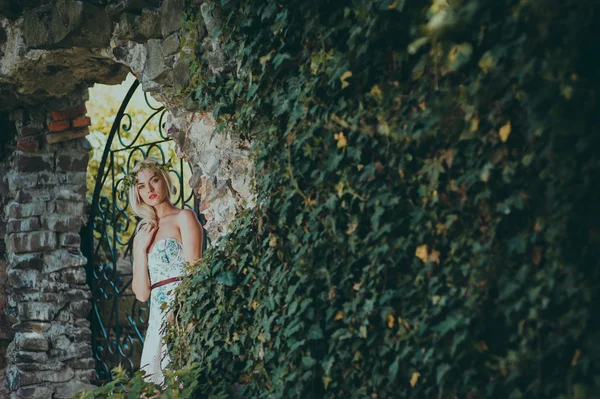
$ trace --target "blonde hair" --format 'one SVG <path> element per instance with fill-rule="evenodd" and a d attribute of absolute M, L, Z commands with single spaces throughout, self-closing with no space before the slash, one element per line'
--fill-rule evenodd
<path fill-rule="evenodd" d="M 137 233 L 140 227 L 146 223 L 157 226 L 157 217 L 153 208 L 149 205 L 143 202 L 138 191 L 137 184 L 131 184 L 128 191 L 129 202 L 136 216 L 140 217 L 141 219 L 136 228 L 135 233 Z M 161 165 L 156 158 L 148 157 L 135 165 L 130 173 L 136 174 L 143 169 L 150 169 L 156 172 L 158 176 L 162 178 L 166 185 L 168 190 L 169 191 L 165 199 L 171 203 L 171 195 L 174 194 L 174 187 L 170 175 L 166 170 L 166 168 L 160 168 Z"/>

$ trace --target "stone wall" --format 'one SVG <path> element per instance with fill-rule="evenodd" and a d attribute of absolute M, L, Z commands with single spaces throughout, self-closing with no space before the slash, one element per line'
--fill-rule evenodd
<path fill-rule="evenodd" d="M 12 116 L 18 133 L 16 149 L 10 157 L 10 168 L 4 179 L 8 189 L 8 200 L 5 207 L 7 275 L 8 280 L 6 319 L 12 326 L 14 338 L 8 347 L 6 356 L 7 364 L 6 375 L 8 387 L 14 397 L 70 398 L 76 392 L 87 387 L 94 376 L 94 362 L 91 351 L 89 323 L 86 318 L 90 309 L 89 294 L 84 267 L 88 260 L 81 254 L 79 232 L 85 219 L 86 171 L 90 147 L 85 137 L 89 120 L 85 115 L 85 107 L 77 106 L 66 110 L 57 109 L 50 112 L 31 112 L 25 109 L 13 112 Z"/>

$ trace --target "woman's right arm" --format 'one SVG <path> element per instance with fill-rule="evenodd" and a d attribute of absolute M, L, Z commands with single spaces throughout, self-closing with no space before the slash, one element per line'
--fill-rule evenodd
<path fill-rule="evenodd" d="M 154 227 L 147 224 L 140 228 L 134 239 L 133 250 L 133 272 L 132 289 L 137 299 L 143 302 L 147 301 L 150 295 L 150 280 L 148 270 L 148 262 L 146 250 L 148 243 L 146 243 L 148 234 L 151 238 L 154 231 Z"/>

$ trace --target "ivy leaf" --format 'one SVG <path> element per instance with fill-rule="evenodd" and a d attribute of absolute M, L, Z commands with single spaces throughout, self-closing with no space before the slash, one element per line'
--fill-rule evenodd
<path fill-rule="evenodd" d="M 342 89 L 343 89 L 349 86 L 351 84 L 346 80 L 352 76 L 352 72 L 350 71 L 345 71 L 340 78 L 341 84 L 342 82 Z"/>

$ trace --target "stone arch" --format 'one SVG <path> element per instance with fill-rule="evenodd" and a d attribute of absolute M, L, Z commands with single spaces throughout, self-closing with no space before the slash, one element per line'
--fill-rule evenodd
<path fill-rule="evenodd" d="M 182 53 L 196 49 L 182 49 L 180 19 L 186 5 L 185 0 L 63 0 L 59 1 L 33 0 L 18 2 L 0 0 L 0 205 L 4 211 L 0 213 L 0 312 L 0 397 L 65 398 L 86 387 L 93 378 L 94 362 L 91 356 L 89 323 L 86 318 L 89 307 L 89 290 L 86 283 L 80 233 L 85 218 L 85 178 L 90 146 L 86 139 L 89 122 L 84 105 L 90 86 L 96 83 L 113 84 L 121 82 L 130 71 L 142 82 L 142 88 L 168 108 L 167 129 L 195 169 L 189 183 L 201 200 L 201 209 L 207 220 L 206 227 L 213 240 L 224 234 L 238 207 L 251 205 L 248 172 L 249 143 L 227 133 L 211 139 L 214 124 L 209 115 L 198 111 L 192 98 L 179 95 L 188 83 L 188 63 Z M 192 5 L 201 10 L 206 25 L 198 33 L 204 49 L 210 49 L 210 68 L 222 68 L 222 57 L 209 36 L 213 18 L 206 3 L 196 1 Z"/>

